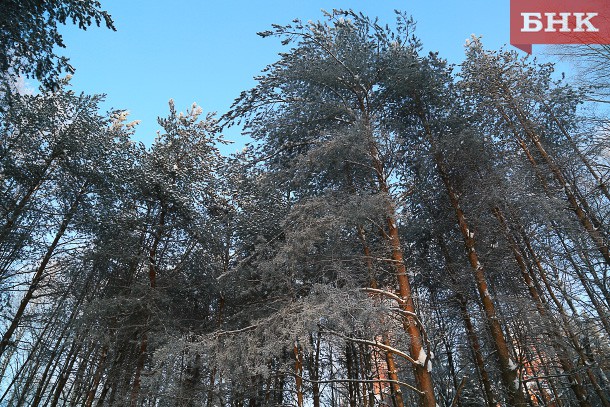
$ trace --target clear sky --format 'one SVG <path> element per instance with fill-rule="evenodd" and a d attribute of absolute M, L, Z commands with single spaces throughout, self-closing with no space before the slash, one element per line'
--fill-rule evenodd
<path fill-rule="evenodd" d="M 129 109 L 131 120 L 141 120 L 135 137 L 150 146 L 158 128 L 156 116 L 166 116 L 168 99 L 174 98 L 178 110 L 184 111 L 195 101 L 206 111 L 225 112 L 241 91 L 254 86 L 253 79 L 265 66 L 277 60 L 277 52 L 285 51 L 276 38 L 261 38 L 255 33 L 269 29 L 272 23 L 286 24 L 296 17 L 304 21 L 323 19 L 320 9 L 351 8 L 391 24 L 395 21 L 394 9 L 410 13 L 418 23 L 416 33 L 423 42 L 425 51 L 437 51 L 451 62 L 458 63 L 462 60 L 465 40 L 472 34 L 482 35 L 487 48 L 498 48 L 509 42 L 509 0 L 380 0 L 328 1 L 228 0 L 223 1 L 183 0 L 101 0 L 102 7 L 113 16 L 117 32 L 93 27 L 84 32 L 68 26 L 62 30 L 67 48 L 66 53 L 76 70 L 72 83 L 75 90 L 90 93 L 106 93 L 105 108 Z M 239 148 L 244 144 L 238 130 L 229 130 L 224 136 L 236 143 L 225 152 Z"/>

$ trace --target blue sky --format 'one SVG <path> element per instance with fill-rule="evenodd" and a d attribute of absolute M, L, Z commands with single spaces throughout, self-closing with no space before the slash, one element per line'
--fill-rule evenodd
<path fill-rule="evenodd" d="M 451 62 L 458 63 L 462 60 L 464 41 L 472 34 L 482 35 L 487 48 L 498 48 L 509 42 L 509 0 L 444 0 L 294 1 L 261 0 L 257 1 L 230 0 L 220 1 L 186 0 L 101 0 L 103 8 L 113 16 L 117 32 L 93 27 L 84 32 L 69 26 L 62 30 L 67 48 L 65 52 L 76 70 L 72 83 L 75 90 L 90 93 L 106 93 L 105 108 L 129 109 L 131 120 L 141 120 L 135 136 L 149 146 L 159 127 L 156 121 L 157 116 L 166 116 L 169 98 L 175 99 L 177 110 L 185 110 L 195 101 L 206 111 L 225 112 L 241 91 L 254 86 L 254 78 L 265 66 L 277 60 L 277 53 L 284 50 L 276 38 L 260 38 L 255 33 L 269 29 L 272 23 L 285 24 L 297 17 L 304 21 L 323 19 L 320 9 L 351 8 L 391 24 L 395 21 L 394 9 L 410 13 L 418 23 L 416 33 L 423 42 L 425 51 L 437 51 Z M 242 147 L 244 140 L 237 129 L 230 129 L 224 135 L 236 142 L 224 152 L 230 152 Z"/>

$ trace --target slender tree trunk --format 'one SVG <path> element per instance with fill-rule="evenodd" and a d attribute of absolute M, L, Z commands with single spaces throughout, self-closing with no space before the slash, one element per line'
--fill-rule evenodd
<path fill-rule="evenodd" d="M 597 186 L 602 192 L 605 197 L 610 201 L 610 192 L 606 184 L 602 178 L 596 170 L 595 170 L 590 162 L 582 152 L 563 124 L 561 123 L 553 112 L 551 107 L 541 98 L 539 101 L 544 105 L 551 117 L 553 121 L 558 127 L 572 148 L 579 158 L 583 163 L 589 172 L 597 182 Z"/>
<path fill-rule="evenodd" d="M 580 382 L 580 380 L 574 373 L 575 370 L 572 362 L 565 356 L 567 351 L 560 346 L 561 339 L 558 335 L 559 329 L 556 325 L 555 319 L 549 314 L 544 301 L 541 297 L 530 275 L 522 252 L 512 235 L 506 220 L 501 210 L 497 207 L 492 210 L 501 225 L 504 234 L 510 246 L 523 278 L 532 299 L 541 317 L 551 325 L 548 333 L 549 333 L 552 345 L 555 350 L 562 368 L 569 376 L 570 386 L 576 397 L 581 407 L 590 407 L 586 391 Z"/>
<path fill-rule="evenodd" d="M 354 363 L 352 349 L 352 344 L 347 343 L 345 349 L 345 353 L 347 373 L 348 383 L 348 393 L 349 407 L 356 407 L 356 401 L 357 385 L 350 380 L 357 379 L 354 370 Z"/>
<path fill-rule="evenodd" d="M 476 331 L 468 310 L 468 302 L 465 296 L 459 292 L 456 292 L 455 297 L 459 307 L 468 343 L 473 355 L 473 360 L 483 386 L 484 396 L 488 407 L 496 407 L 495 396 L 493 392 L 489 375 L 486 369 L 481 347 Z M 445 242 L 441 235 L 438 239 L 439 246 L 445 260 L 446 267 L 445 267 L 452 282 L 457 285 L 455 274 L 451 266 L 452 260 Z"/>
<path fill-rule="evenodd" d="M 42 343 L 45 338 L 51 337 L 57 333 L 56 329 L 60 329 L 52 322 L 56 321 L 61 310 L 63 310 L 64 302 L 70 290 L 66 290 L 61 299 L 56 305 L 54 310 L 49 316 L 49 321 L 45 325 L 42 331 L 38 336 L 35 343 L 29 350 L 26 358 L 22 363 L 18 370 L 13 375 L 10 383 L 5 384 L 4 392 L 0 398 L 0 406 L 14 385 L 19 379 L 26 368 L 32 361 L 35 356 L 39 355 Z M 7 379 L 6 372 L 11 360 L 17 349 L 16 347 L 11 347 L 10 349 L 4 357 L 4 361 L 0 373 L 1 378 Z M 14 341 L 19 344 L 20 337 Z"/>
<path fill-rule="evenodd" d="M 420 360 L 425 353 L 423 346 L 424 345 L 422 332 L 416 319 L 410 315 L 416 315 L 416 310 L 413 298 L 413 294 L 404 261 L 404 257 L 399 236 L 396 218 L 396 210 L 392 204 L 383 162 L 380 158 L 378 148 L 374 140 L 369 113 L 363 98 L 358 96 L 360 110 L 364 116 L 364 123 L 370 136 L 370 142 L 369 149 L 377 182 L 377 187 L 387 200 L 387 232 L 385 236 L 391 246 L 391 257 L 398 284 L 398 293 L 402 300 L 399 307 L 406 312 L 403 321 L 403 325 L 410 338 L 410 356 L 415 360 Z M 432 377 L 425 363 L 412 364 L 418 389 L 422 392 L 419 404 L 423 407 L 436 407 L 436 401 Z"/>
<path fill-rule="evenodd" d="M 392 380 L 390 387 L 392 391 L 392 399 L 395 406 L 402 407 L 404 406 L 402 391 L 398 382 L 399 381 L 398 372 L 394 358 L 394 355 L 390 352 L 386 352 L 387 373 L 390 380 Z M 377 282 L 375 276 L 375 272 L 371 255 L 370 249 L 368 245 L 364 231 L 362 227 L 358 227 L 358 233 L 363 246 L 363 251 L 369 274 L 371 288 L 376 289 L 378 288 Z M 390 337 L 384 332 L 382 340 L 384 344 L 390 346 Z"/>
<path fill-rule="evenodd" d="M 386 360 L 388 371 L 388 375 L 389 379 L 394 381 L 398 380 L 398 369 L 395 362 L 394 355 L 390 352 L 386 352 Z M 402 391 L 398 383 L 392 382 L 390 385 L 393 402 L 395 407 L 403 407 L 404 405 L 403 396 Z M 389 336 L 386 334 L 384 334 L 382 339 L 384 344 L 389 346 L 390 344 Z"/>
<path fill-rule="evenodd" d="M 295 359 L 295 390 L 297 398 L 297 407 L 303 407 L 304 400 L 303 397 L 302 377 L 303 373 L 303 365 L 302 354 L 297 344 L 295 343 L 293 350 L 294 355 Z"/>
<path fill-rule="evenodd" d="M 130 397 L 130 407 L 137 407 L 140 389 L 141 389 L 141 375 L 145 365 L 147 353 L 148 345 L 148 332 L 143 332 L 140 344 L 137 361 L 135 374 L 133 382 L 132 389 Z M 148 320 L 145 325 L 145 329 L 148 324 Z"/>
<path fill-rule="evenodd" d="M 404 262 L 403 255 L 396 224 L 396 220 L 393 216 L 388 218 L 387 222 L 388 226 L 388 234 L 392 249 L 392 259 L 394 263 L 397 275 L 399 291 L 398 292 L 402 300 L 399 305 L 401 309 L 412 315 L 416 313 L 411 287 Z M 414 364 L 415 376 L 419 390 L 423 392 L 420 398 L 421 407 L 436 407 L 436 401 L 434 393 L 434 388 L 431 375 L 425 363 Z M 404 319 L 404 326 L 410 337 L 410 354 L 412 358 L 419 361 L 426 360 L 425 353 L 423 346 L 423 335 L 416 319 L 408 315 Z"/>
<path fill-rule="evenodd" d="M 563 329 L 580 358 L 583 365 L 588 366 L 589 364 L 588 358 L 583 350 L 578 338 L 571 328 L 568 314 L 567 314 L 563 305 L 556 295 L 548 279 L 545 271 L 535 253 L 532 253 L 539 272 L 539 275 L 549 295 L 557 309 L 563 323 Z M 595 392 L 598 396 L 601 402 L 604 407 L 610 407 L 610 402 L 601 387 L 591 368 L 587 367 L 585 372 Z"/>
<path fill-rule="evenodd" d="M 114 405 L 112 401 L 113 399 L 112 394 L 115 392 L 119 382 L 120 376 L 121 368 L 126 357 L 126 353 L 119 349 L 112 362 L 110 366 L 108 374 L 102 388 L 102 390 L 96 404 L 96 407 L 101 407 L 104 405 L 106 398 L 110 392 L 110 398 L 111 402 L 107 404 L 110 406 Z"/>
<path fill-rule="evenodd" d="M 598 274 L 598 270 L 594 267 L 589 255 L 586 250 L 581 249 L 578 252 L 579 256 L 585 264 L 594 284 L 598 289 L 600 291 L 604 301 L 605 301 L 605 308 L 610 310 L 610 292 L 609 285 L 602 280 Z M 585 278 L 584 273 L 581 272 L 578 278 L 588 282 L 588 278 Z M 607 311 L 606 314 L 606 323 L 609 318 Z M 591 295 L 588 290 L 589 298 Z M 610 331 L 608 331 L 609 336 L 610 335 Z"/>
<path fill-rule="evenodd" d="M 500 96 L 509 104 L 526 134 L 534 145 L 541 156 L 549 167 L 553 175 L 564 191 L 571 208 L 586 231 L 595 244 L 607 264 L 610 265 L 610 250 L 603 236 L 593 223 L 590 217 L 579 201 L 571 185 L 565 178 L 561 169 L 554 160 L 548 153 L 541 143 L 539 135 L 533 130 L 531 124 L 526 115 L 521 109 L 513 98 L 509 89 L 505 86 L 502 87 L 503 95 Z M 503 109 L 503 106 L 497 105 L 498 109 Z M 515 124 L 508 122 L 509 127 Z"/>
<path fill-rule="evenodd" d="M 483 384 L 484 396 L 488 407 L 496 407 L 495 396 L 493 392 L 489 375 L 486 369 L 481 347 L 476 331 L 469 313 L 466 299 L 461 294 L 457 294 L 456 298 L 460 307 L 460 311 L 464 324 L 467 338 L 474 357 L 474 362 Z"/>
<path fill-rule="evenodd" d="M 447 365 L 448 363 L 453 386 L 455 391 L 454 400 L 451 404 L 457 407 L 462 407 L 462 404 L 460 396 L 460 386 L 464 386 L 458 381 L 453 356 L 453 350 L 447 337 L 448 334 L 444 318 L 442 314 L 439 310 L 438 302 L 433 293 L 431 293 L 431 298 L 434 300 L 432 305 L 436 314 L 440 329 L 441 329 L 441 340 L 445 349 L 445 353 L 447 358 Z"/>
<path fill-rule="evenodd" d="M 0 230 L 0 242 L 3 242 L 7 238 L 8 234 L 12 231 L 15 224 L 19 219 L 27 206 L 36 192 L 48 178 L 53 167 L 53 163 L 57 157 L 53 155 L 46 160 L 44 165 L 43 174 L 30 184 L 30 186 L 12 209 L 6 221 Z"/>
<path fill-rule="evenodd" d="M 563 236 L 559 233 L 556 233 L 569 261 L 581 284 L 590 300 L 598 315 L 599 320 L 608 335 L 610 335 L 610 322 L 608 316 L 608 308 L 601 304 L 587 279 L 571 254 Z"/>
<path fill-rule="evenodd" d="M 153 241 L 148 256 L 149 264 L 148 271 L 150 288 L 155 290 L 157 285 L 157 253 L 165 225 L 166 210 L 164 204 L 161 202 L 161 210 L 159 214 L 159 218 L 158 223 L 155 227 Z M 142 335 L 139 352 L 130 399 L 130 403 L 131 407 L 136 407 L 138 401 L 141 384 L 141 377 L 146 361 L 148 349 L 148 328 L 149 318 L 147 315 Z"/>
<path fill-rule="evenodd" d="M 320 378 L 319 374 L 320 352 L 320 334 L 319 331 L 315 339 L 313 334 L 310 334 L 310 343 L 312 348 L 315 352 L 310 352 L 309 363 L 308 362 L 309 371 L 309 375 L 312 380 L 312 391 L 313 407 L 320 407 L 320 389 L 319 382 Z"/>
<path fill-rule="evenodd" d="M 455 192 L 452 186 L 440 152 L 434 152 L 437 168 L 444 183 L 451 203 L 455 211 L 459 227 L 463 237 L 469 261 L 474 273 L 477 288 L 496 351 L 500 364 L 500 369 L 503 383 L 508 395 L 508 403 L 515 406 L 526 406 L 527 402 L 520 388 L 518 374 L 515 362 L 510 358 L 509 349 L 497 315 L 495 307 L 488 289 L 488 284 L 484 269 L 481 263 L 475 246 L 474 231 L 470 228 Z M 434 141 L 431 136 L 431 131 L 428 130 L 433 148 L 436 150 Z"/>
<path fill-rule="evenodd" d="M 377 364 L 375 360 L 374 367 L 371 362 L 374 358 L 371 353 L 371 352 L 367 346 L 361 343 L 359 346 L 361 358 L 361 363 L 363 366 L 363 370 L 362 374 L 364 380 L 369 380 L 373 377 L 371 373 L 373 370 L 377 371 Z M 374 391 L 375 392 L 373 383 L 363 383 L 363 402 L 365 407 L 374 407 L 375 397 Z M 377 372 L 374 373 L 378 376 Z"/>
<path fill-rule="evenodd" d="M 105 365 L 106 359 L 108 355 L 109 350 L 107 345 L 103 345 L 101 350 L 100 355 L 94 375 L 92 384 L 87 394 L 87 398 L 85 402 L 85 407 L 91 407 L 98 389 L 101 378 Z"/>
<path fill-rule="evenodd" d="M 61 355 L 66 345 L 66 333 L 72 322 L 77 312 L 76 309 L 81 304 L 77 304 L 77 306 L 70 317 L 59 336 L 57 337 L 55 345 L 42 375 L 39 380 L 39 384 L 33 401 L 32 402 L 31 407 L 37 407 L 40 403 L 43 397 L 43 393 L 48 385 L 47 378 L 52 378 L 58 363 L 54 360 Z M 67 361 L 69 361 L 77 350 L 74 342 L 67 356 Z M 69 374 L 69 370 L 68 372 L 61 371 L 58 383 L 61 383 L 63 376 Z"/>
<path fill-rule="evenodd" d="M 217 372 L 217 366 L 213 366 L 210 375 L 210 384 L 209 389 L 207 393 L 207 397 L 206 406 L 211 407 L 213 398 L 213 392 L 215 385 L 215 379 Z M 216 321 L 217 327 L 219 329 L 221 328 L 223 321 L 223 315 L 225 304 L 225 299 L 222 293 L 220 293 L 218 303 L 218 313 Z"/>
<path fill-rule="evenodd" d="M 87 189 L 88 183 L 84 183 L 71 205 L 55 235 L 54 239 L 48 248 L 44 256 L 33 277 L 28 289 L 23 298 L 7 330 L 4 334 L 0 342 L 0 358 L 9 344 L 11 338 L 18 326 L 28 305 L 44 276 L 45 270 L 71 221 L 76 212 L 81 200 Z"/>

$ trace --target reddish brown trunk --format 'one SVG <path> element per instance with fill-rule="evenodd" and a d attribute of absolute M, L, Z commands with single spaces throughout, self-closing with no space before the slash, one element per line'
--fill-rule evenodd
<path fill-rule="evenodd" d="M 386 352 L 387 374 L 389 379 L 393 381 L 390 385 L 391 387 L 394 406 L 403 407 L 404 403 L 402 395 L 402 391 L 398 383 L 399 379 L 396 364 L 394 359 L 394 355 L 390 352 Z M 369 246 L 368 246 L 363 228 L 359 226 L 358 230 L 359 236 L 363 245 L 363 250 L 369 274 L 371 288 L 375 289 L 378 288 L 377 282 L 375 276 L 372 259 Z M 389 337 L 386 332 L 383 336 L 382 340 L 385 345 L 389 346 L 391 345 Z"/>
<path fill-rule="evenodd" d="M 473 270 L 477 288 L 500 365 L 500 370 L 504 386 L 507 392 L 507 403 L 513 406 L 527 406 L 527 401 L 521 389 L 518 373 L 514 362 L 510 357 L 508 345 L 501 327 L 495 307 L 488 289 L 488 285 L 484 269 L 481 263 L 475 246 L 474 231 L 470 229 L 456 193 L 453 188 L 442 154 L 438 147 L 421 100 L 416 96 L 416 100 L 418 111 L 417 113 L 431 147 L 433 158 L 437 166 L 438 172 L 445 186 L 447 193 L 456 215 L 458 225 L 462 235 L 470 264 Z"/>
<path fill-rule="evenodd" d="M 521 389 L 518 374 L 515 363 L 510 357 L 508 345 L 503 332 L 490 294 L 484 269 L 479 260 L 475 245 L 474 233 L 469 226 L 456 194 L 453 188 L 441 154 L 436 148 L 431 131 L 427 127 L 427 132 L 433 149 L 438 171 L 444 184 L 451 203 L 454 209 L 459 227 L 462 234 L 469 261 L 474 273 L 476 285 L 493 341 L 500 365 L 502 380 L 508 396 L 507 402 L 514 406 L 526 406 L 527 402 Z"/>
<path fill-rule="evenodd" d="M 148 342 L 147 332 L 143 332 L 138 357 L 136 369 L 130 397 L 130 407 L 136 407 L 138 403 L 139 394 L 141 387 L 141 375 L 144 368 L 146 357 Z"/>
<path fill-rule="evenodd" d="M 95 371 L 94 376 L 93 382 L 87 394 L 87 398 L 85 402 L 85 407 L 91 407 L 93 402 L 101 379 L 102 373 L 108 353 L 108 346 L 104 345 L 102 348 L 100 357 Z"/>
<path fill-rule="evenodd" d="M 295 390 L 297 397 L 297 407 L 303 407 L 303 401 L 304 403 L 302 385 L 303 366 L 302 355 L 297 344 L 295 344 L 293 350 L 294 355 L 295 359 Z"/>
<path fill-rule="evenodd" d="M 390 385 L 391 385 L 392 394 L 393 400 L 395 407 L 403 407 L 404 405 L 402 391 L 399 384 L 395 382 L 399 380 L 397 367 L 394 359 L 394 355 L 390 352 L 386 352 L 386 360 L 388 371 L 388 378 L 393 381 Z M 390 341 L 388 335 L 384 333 L 383 339 L 383 343 L 390 346 Z"/>
<path fill-rule="evenodd" d="M 398 287 L 398 292 L 402 300 L 400 306 L 405 311 L 411 314 L 415 314 L 415 309 L 410 282 L 408 278 L 401 247 L 395 218 L 389 217 L 387 222 L 388 224 L 388 234 L 392 249 L 392 259 L 397 273 Z M 436 407 L 436 402 L 432 378 L 426 366 L 423 364 L 414 364 L 414 369 L 418 387 L 423 393 L 420 400 L 422 406 L 429 407 Z M 417 322 L 412 316 L 406 315 L 403 324 L 411 339 L 410 344 L 410 354 L 413 359 L 420 360 L 423 353 L 423 337 Z"/>
<path fill-rule="evenodd" d="M 364 118 L 365 125 L 369 128 L 370 140 L 369 150 L 379 190 L 388 201 L 387 216 L 387 230 L 386 237 L 391 247 L 391 257 L 397 277 L 398 293 L 402 300 L 398 307 L 409 313 L 403 317 L 403 327 L 410 337 L 410 355 L 414 360 L 418 360 L 423 352 L 423 336 L 416 319 L 408 314 L 415 315 L 416 311 L 412 295 L 412 291 L 404 262 L 404 258 L 396 222 L 396 211 L 392 203 L 383 163 L 380 158 L 378 149 L 370 128 L 370 119 L 368 110 L 363 99 L 359 97 L 359 106 Z M 424 364 L 414 364 L 413 369 L 418 389 L 422 392 L 419 402 L 422 407 L 436 407 L 436 400 L 434 392 L 434 387 L 431 375 L 427 368 Z"/>
<path fill-rule="evenodd" d="M 496 406 L 494 393 L 493 392 L 489 375 L 486 369 L 481 347 L 476 330 L 473 324 L 468 311 L 466 299 L 460 294 L 456 295 L 459 304 L 462 317 L 464 324 L 469 346 L 473 354 L 475 364 L 480 376 L 484 389 L 484 394 L 488 407 L 494 407 Z"/>
<path fill-rule="evenodd" d="M 510 246 L 525 283 L 539 313 L 551 326 L 550 333 L 552 346 L 554 348 L 561 366 L 565 373 L 569 375 L 570 386 L 578 401 L 581 407 L 590 407 L 587 397 L 586 391 L 581 384 L 578 376 L 574 374 L 574 367 L 571 361 L 565 357 L 566 351 L 560 346 L 561 340 L 558 334 L 560 328 L 555 326 L 555 320 L 548 312 L 545 306 L 545 302 L 541 297 L 529 272 L 523 254 L 512 235 L 505 218 L 499 208 L 494 208 L 493 211 L 501 226 L 504 234 Z"/>

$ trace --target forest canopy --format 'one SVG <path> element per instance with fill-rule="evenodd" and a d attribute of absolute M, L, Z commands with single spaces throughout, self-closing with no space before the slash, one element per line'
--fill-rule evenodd
<path fill-rule="evenodd" d="M 172 100 L 154 143 L 148 148 L 133 140 L 135 125 L 123 110 L 101 112 L 102 95 L 76 94 L 61 73 L 71 69 L 66 59 L 57 57 L 51 48 L 62 43 L 55 24 L 72 21 L 83 29 L 94 23 L 114 29 L 112 20 L 97 1 L 4 2 L 0 9 L 0 406 L 249 406 L 367 406 L 610 406 L 610 192 L 610 121 L 592 108 L 602 85 L 584 87 L 559 78 L 552 64 L 542 64 L 511 50 L 488 50 L 477 36 L 470 39 L 460 66 L 451 65 L 437 53 L 424 54 L 412 17 L 399 11 L 391 25 L 351 10 L 326 11 L 319 21 L 274 25 L 259 35 L 282 44 L 285 51 L 259 74 L 254 87 L 241 93 L 227 113 L 207 114 L 195 103 L 182 113 Z M 254 141 L 236 155 L 222 155 L 223 130 L 236 125 Z M 25 95 L 14 84 L 23 75 L 42 82 L 40 92 Z"/>

